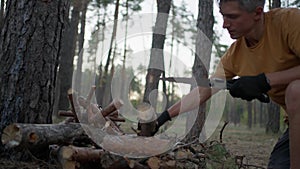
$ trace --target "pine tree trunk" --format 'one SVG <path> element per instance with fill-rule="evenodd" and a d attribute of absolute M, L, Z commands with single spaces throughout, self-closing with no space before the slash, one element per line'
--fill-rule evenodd
<path fill-rule="evenodd" d="M 251 129 L 252 127 L 252 102 L 248 101 L 247 104 L 248 118 L 248 128 Z"/>
<path fill-rule="evenodd" d="M 7 0 L 8 13 L 5 17 L 0 39 L 0 110 L 1 114 L 0 119 L 0 132 L 6 126 L 14 122 L 25 123 L 51 123 L 54 99 L 55 87 L 55 81 L 56 79 L 62 32 L 63 28 L 65 11 L 68 0 L 49 1 L 19 0 Z"/>
<path fill-rule="evenodd" d="M 193 76 L 198 83 L 199 78 L 207 78 L 208 76 L 209 66 L 210 62 L 212 45 L 213 31 L 214 18 L 213 13 L 213 1 L 209 0 L 199 0 L 199 6 L 198 4 L 199 11 L 197 21 L 197 27 L 198 29 L 196 43 L 196 52 L 194 64 L 192 69 L 193 73 Z M 198 138 L 203 127 L 205 120 L 205 113 L 206 105 L 202 104 L 199 108 L 197 118 L 195 124 L 190 128 L 190 123 L 187 123 L 187 129 L 191 128 L 190 133 L 186 136 L 186 141 L 192 141 L 196 137 Z M 187 117 L 187 121 L 194 121 L 193 115 Z M 205 137 L 205 133 L 203 133 L 202 137 Z M 204 139 L 206 138 L 201 138 Z"/>
<path fill-rule="evenodd" d="M 170 11 L 171 5 L 171 0 L 157 0 L 158 14 L 157 16 L 152 39 L 152 45 L 150 57 L 150 62 L 148 67 L 148 71 L 146 77 L 146 82 L 145 91 L 143 99 L 143 103 L 144 102 L 150 103 L 149 95 L 153 90 L 158 89 L 159 79 L 161 75 L 164 71 L 164 60 L 163 51 L 165 42 L 167 25 L 168 21 L 168 16 Z M 152 106 L 156 108 L 156 101 L 157 95 L 154 95 L 153 100 L 151 98 Z"/>
<path fill-rule="evenodd" d="M 274 133 L 278 133 L 278 132 L 280 128 L 280 120 L 277 118 L 280 118 L 280 109 L 279 105 L 273 102 L 272 102 L 268 104 L 268 120 L 266 128 L 266 132 L 269 132 L 270 130 Z M 281 1 L 279 0 L 272 0 L 272 8 L 277 8 L 281 6 Z"/>
<path fill-rule="evenodd" d="M 117 31 L 119 14 L 119 10 L 120 0 L 116 0 L 114 15 L 114 22 L 113 29 L 110 41 L 109 49 L 107 58 L 106 63 L 104 67 L 104 71 L 102 75 L 99 80 L 98 85 L 96 85 L 98 93 L 97 102 L 98 104 L 102 106 L 107 106 L 104 104 L 107 104 L 107 98 L 103 98 L 105 97 L 105 92 L 110 92 L 110 77 L 113 75 L 109 74 L 109 67 L 112 61 L 111 60 L 113 59 L 111 59 L 113 52 L 113 47 L 115 40 Z"/>
<path fill-rule="evenodd" d="M 1 2 L 0 11 L 0 31 L 2 29 L 4 18 L 4 8 L 5 0 L 1 0 L 0 4 Z"/>
<path fill-rule="evenodd" d="M 65 110 L 69 109 L 69 102 L 67 98 L 67 91 L 72 87 L 73 65 L 74 56 L 75 54 L 76 44 L 78 33 L 79 16 L 80 12 L 81 5 L 81 1 L 73 1 L 72 7 L 73 6 L 70 23 L 66 25 L 66 30 L 64 34 L 62 44 L 63 42 L 63 48 L 62 48 L 60 64 L 59 69 L 59 73 L 60 93 L 58 106 L 60 110 Z"/>
<path fill-rule="evenodd" d="M 80 24 L 80 33 L 78 39 L 78 56 L 76 72 L 74 88 L 75 88 L 75 90 L 79 92 L 80 95 L 81 93 L 81 89 L 82 73 L 83 55 L 84 50 L 83 52 L 84 38 L 85 34 L 86 16 L 87 8 L 90 0 L 84 0 L 82 3 L 81 13 Z"/>
<path fill-rule="evenodd" d="M 278 106 L 275 102 L 271 101 L 273 102 L 269 103 L 267 109 L 268 107 L 268 121 L 266 127 L 266 131 L 268 134 L 271 130 L 272 133 L 278 133 L 280 128 L 280 109 L 279 104 Z"/>

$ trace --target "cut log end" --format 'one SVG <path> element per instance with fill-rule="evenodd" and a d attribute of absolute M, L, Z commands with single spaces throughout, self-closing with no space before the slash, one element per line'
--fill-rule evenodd
<path fill-rule="evenodd" d="M 1 140 L 3 144 L 9 147 L 14 147 L 19 145 L 22 139 L 22 135 L 20 131 L 21 130 L 20 126 L 17 125 L 17 124 L 14 124 L 10 125 L 5 128 L 4 128 Z"/>
<path fill-rule="evenodd" d="M 37 134 L 35 133 L 30 133 L 29 136 L 29 142 L 31 143 L 35 143 L 39 138 Z"/>
<path fill-rule="evenodd" d="M 72 157 L 75 152 L 71 147 L 62 147 L 61 152 L 61 157 L 66 160 L 73 160 Z"/>
<path fill-rule="evenodd" d="M 74 90 L 71 88 L 67 91 L 68 95 L 70 95 L 74 93 Z"/>
<path fill-rule="evenodd" d="M 122 105 L 123 107 L 124 102 L 123 101 L 119 99 L 115 99 L 114 101 L 113 99 L 113 103 L 118 110 Z"/>

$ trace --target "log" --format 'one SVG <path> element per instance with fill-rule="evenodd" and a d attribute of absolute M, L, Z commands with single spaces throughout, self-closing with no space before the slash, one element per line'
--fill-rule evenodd
<path fill-rule="evenodd" d="M 102 156 L 105 154 L 104 150 L 100 149 L 96 149 L 87 147 L 83 147 L 67 146 L 62 146 L 58 151 L 58 159 L 63 169 L 76 169 L 76 167 L 82 165 L 83 163 L 98 162 L 100 166 L 100 164 Z"/>
<path fill-rule="evenodd" d="M 123 135 L 119 136 L 111 135 L 106 135 L 103 139 L 101 146 L 104 149 L 119 155 L 131 158 L 146 158 L 152 156 L 153 156 L 164 153 L 174 147 L 175 140 L 169 139 L 171 140 L 159 138 L 158 136 L 150 137 L 142 137 L 134 135 Z"/>
<path fill-rule="evenodd" d="M 104 108 L 101 112 L 103 116 L 104 117 L 105 117 L 114 112 L 118 109 L 124 104 L 122 100 L 114 99 L 108 106 Z"/>
<path fill-rule="evenodd" d="M 31 124 L 15 123 L 8 126 L 3 130 L 2 136 L 1 140 L 3 145 L 7 146 L 9 148 L 16 147 L 18 146 L 32 148 L 36 149 L 41 147 L 45 147 L 54 144 L 72 144 L 74 140 L 78 141 L 82 140 L 83 141 L 89 140 L 92 142 L 90 138 L 86 133 L 88 132 L 90 136 L 91 135 L 90 131 L 92 131 L 98 135 L 102 134 L 102 137 L 107 134 L 114 135 L 123 135 L 123 133 L 119 132 L 111 121 L 106 123 L 104 127 L 100 128 L 95 127 L 88 125 L 78 123 L 58 124 Z"/>
<path fill-rule="evenodd" d="M 80 110 L 78 104 L 77 100 L 77 96 L 75 92 L 71 89 L 69 90 L 68 91 L 68 98 L 71 105 L 71 111 L 73 112 L 75 120 L 78 124 L 79 121 L 76 113 L 76 109 L 77 111 Z M 80 113 L 79 111 L 78 113 Z"/>
<path fill-rule="evenodd" d="M 27 124 L 15 123 L 6 127 L 3 131 L 1 140 L 3 144 L 9 148 L 20 146 L 24 147 L 33 148 L 37 148 L 44 147 L 48 146 L 52 144 L 69 144 L 73 142 L 73 140 L 84 140 L 89 139 L 82 127 L 81 124 L 76 123 L 64 124 Z"/>
<path fill-rule="evenodd" d="M 71 111 L 66 111 L 60 110 L 58 113 L 59 116 L 68 117 L 74 117 L 75 116 L 73 112 Z"/>
<path fill-rule="evenodd" d="M 59 151 L 59 155 L 62 159 L 67 160 L 75 161 L 83 163 L 93 161 L 99 161 L 104 154 L 106 152 L 102 149 L 96 149 L 88 147 L 78 147 L 70 145 L 71 146 L 65 146 L 61 147 Z"/>
<path fill-rule="evenodd" d="M 87 109 L 86 111 L 87 117 L 88 115 L 87 120 L 88 124 L 97 128 L 101 128 L 103 129 L 110 134 L 117 135 L 122 135 L 124 134 L 116 124 L 115 126 L 115 123 L 107 117 L 108 118 L 103 117 L 100 110 L 96 104 L 90 104 L 89 106 L 85 105 L 86 102 L 84 98 L 82 97 L 81 96 L 78 100 L 80 105 L 81 105 Z"/>
<path fill-rule="evenodd" d="M 120 121 L 124 122 L 125 120 L 126 119 L 118 118 L 112 118 L 113 120 L 112 120 L 108 117 L 111 115 L 115 116 L 119 114 L 118 113 L 117 109 L 118 109 L 123 105 L 123 101 L 119 100 L 115 100 L 110 103 L 111 104 L 101 111 L 98 106 L 97 104 L 89 104 L 89 102 L 83 97 L 79 97 L 78 100 L 79 105 L 86 109 L 87 119 L 89 124 L 93 126 L 101 128 L 107 125 L 108 123 L 112 130 L 116 131 L 115 135 L 116 134 L 119 135 L 123 135 L 124 134 L 116 124 L 115 126 L 114 119 L 115 121 L 115 122 Z M 108 132 L 111 134 L 113 134 L 113 132 Z"/>
<path fill-rule="evenodd" d="M 141 160 L 136 160 L 126 158 L 128 157 L 123 157 L 112 154 L 102 149 L 97 149 L 89 147 L 78 147 L 70 145 L 71 146 L 65 146 L 51 145 L 51 149 L 50 154 L 51 158 L 54 158 L 58 160 L 63 169 L 73 169 L 78 168 L 85 165 L 86 164 L 92 164 L 92 163 L 96 164 L 94 168 L 102 168 L 98 165 L 102 164 L 100 165 L 104 168 L 111 169 L 149 169 L 149 167 L 141 164 L 138 162 Z M 104 159 L 109 159 L 109 162 L 108 160 Z M 87 167 L 90 168 L 92 167 Z"/>
<path fill-rule="evenodd" d="M 108 124 L 105 129 L 101 129 L 90 126 L 77 123 L 63 124 L 24 124 L 16 123 L 8 126 L 3 130 L 2 138 L 1 140 L 4 145 L 9 148 L 17 147 L 20 148 L 27 148 L 31 150 L 42 150 L 42 148 L 47 148 L 51 145 L 55 144 L 62 145 L 72 144 L 76 140 L 90 141 L 91 144 L 95 143 L 97 146 L 102 148 L 107 151 L 112 152 L 121 156 L 125 156 L 131 158 L 144 158 L 157 155 L 169 150 L 174 146 L 174 140 L 162 139 L 157 136 L 151 137 L 141 137 L 134 135 L 125 135 L 109 134 L 103 130 L 111 129 Z M 94 140 L 90 140 L 91 137 Z"/>

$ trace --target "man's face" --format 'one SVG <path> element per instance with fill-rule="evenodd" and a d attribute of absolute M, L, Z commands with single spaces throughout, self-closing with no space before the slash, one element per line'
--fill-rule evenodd
<path fill-rule="evenodd" d="M 248 12 L 244 9 L 240 8 L 239 3 L 236 1 L 229 1 L 227 2 L 223 2 L 220 7 L 220 12 L 223 16 L 223 28 L 227 29 L 232 39 L 237 39 L 243 36 L 247 36 L 248 33 L 250 33 L 254 25 L 255 21 L 255 12 Z"/>

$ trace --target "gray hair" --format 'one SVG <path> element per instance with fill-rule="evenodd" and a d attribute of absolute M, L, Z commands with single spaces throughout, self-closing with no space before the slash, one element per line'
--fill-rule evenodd
<path fill-rule="evenodd" d="M 219 4 L 220 7 L 222 3 L 230 1 L 237 1 L 242 9 L 244 9 L 248 12 L 252 12 L 257 8 L 255 7 L 259 7 L 259 6 L 263 8 L 265 3 L 265 0 L 218 0 Z"/>

